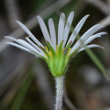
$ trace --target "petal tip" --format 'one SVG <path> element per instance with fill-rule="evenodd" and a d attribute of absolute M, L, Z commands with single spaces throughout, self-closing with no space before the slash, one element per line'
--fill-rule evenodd
<path fill-rule="evenodd" d="M 48 23 L 52 22 L 52 18 L 49 18 L 48 22 L 50 22 Z"/>
<path fill-rule="evenodd" d="M 109 34 L 107 32 L 103 32 L 103 35 Z"/>
<path fill-rule="evenodd" d="M 7 39 L 11 36 L 4 36 L 5 39 Z"/>
<path fill-rule="evenodd" d="M 18 20 L 16 20 L 16 23 L 18 24 L 22 23 Z"/>
<path fill-rule="evenodd" d="M 72 11 L 69 13 L 74 14 L 74 11 Z"/>
<path fill-rule="evenodd" d="M 41 16 L 38 15 L 37 18 L 38 20 L 41 19 Z"/>

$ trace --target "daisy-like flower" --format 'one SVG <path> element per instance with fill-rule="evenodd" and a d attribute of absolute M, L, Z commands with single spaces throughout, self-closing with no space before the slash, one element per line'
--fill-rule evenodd
<path fill-rule="evenodd" d="M 17 22 L 18 25 L 27 33 L 29 37 L 26 37 L 25 40 L 21 39 L 16 39 L 12 37 L 8 36 L 4 36 L 8 39 L 12 41 L 7 42 L 7 44 L 14 46 L 28 52 L 33 54 L 38 57 L 40 57 L 45 60 L 48 66 L 50 71 L 55 78 L 56 82 L 56 99 L 55 110 L 61 110 L 62 108 L 62 101 L 64 89 L 64 78 L 68 65 L 69 62 L 72 56 L 74 56 L 80 52 L 88 48 L 92 48 L 97 47 L 104 48 L 96 44 L 88 44 L 91 42 L 95 39 L 102 36 L 103 35 L 107 33 L 105 32 L 103 32 L 95 33 L 103 27 L 99 24 L 93 26 L 82 35 L 79 39 L 79 40 L 76 39 L 82 27 L 89 15 L 84 16 L 79 22 L 76 26 L 71 34 L 70 33 L 72 23 L 74 16 L 74 12 L 71 12 L 68 17 L 66 22 L 65 19 L 65 14 L 63 13 L 61 13 L 58 26 L 58 35 L 56 35 L 56 33 L 54 23 L 52 18 L 51 17 L 48 21 L 48 25 L 49 29 L 47 29 L 46 25 L 43 20 L 40 16 L 37 16 L 38 21 L 42 32 L 45 40 L 46 42 L 46 46 L 42 45 L 36 38 L 29 30 L 25 25 L 18 21 Z"/>
<path fill-rule="evenodd" d="M 19 21 L 16 21 L 19 26 L 27 33 L 29 37 L 26 37 L 25 40 L 21 39 L 16 39 L 12 37 L 8 36 L 4 36 L 8 39 L 12 41 L 7 42 L 7 44 L 14 46 L 28 52 L 33 54 L 38 57 L 40 57 L 44 59 L 48 65 L 50 71 L 54 77 L 62 76 L 65 72 L 67 68 L 70 58 L 80 52 L 88 48 L 100 47 L 102 48 L 101 46 L 94 44 L 88 44 L 91 42 L 95 39 L 102 36 L 103 35 L 107 33 L 105 32 L 101 32 L 97 33 L 95 32 L 102 28 L 103 27 L 99 24 L 93 26 L 88 30 L 80 37 L 78 41 L 76 41 L 76 37 L 77 37 L 82 27 L 89 15 L 84 16 L 79 22 L 76 26 L 71 34 L 70 35 L 70 30 L 74 16 L 74 12 L 71 12 L 68 17 L 67 21 L 65 21 L 65 14 L 63 13 L 61 13 L 58 26 L 58 35 L 56 35 L 56 33 L 54 23 L 52 18 L 51 17 L 48 21 L 48 23 L 49 31 L 46 26 L 46 25 L 43 20 L 40 16 L 37 16 L 38 21 L 42 32 L 45 40 L 47 44 L 46 46 L 42 45 L 37 39 L 29 30 L 26 26 Z"/>

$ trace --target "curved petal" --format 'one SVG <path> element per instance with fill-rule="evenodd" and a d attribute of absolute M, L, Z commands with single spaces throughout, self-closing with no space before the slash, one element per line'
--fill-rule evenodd
<path fill-rule="evenodd" d="M 28 49 L 18 44 L 11 42 L 6 42 L 6 44 L 13 46 L 25 51 L 35 55 L 38 57 L 37 55 Z"/>
<path fill-rule="evenodd" d="M 101 46 L 96 44 L 90 44 L 92 45 L 88 45 L 82 48 L 77 52 L 79 52 L 83 51 L 88 48 L 100 48 L 105 49 Z"/>
<path fill-rule="evenodd" d="M 16 39 L 10 36 L 4 36 L 5 38 L 11 40 L 12 41 L 16 41 Z"/>
<path fill-rule="evenodd" d="M 90 36 L 102 28 L 103 27 L 99 24 L 92 26 L 91 28 L 82 35 L 81 40 L 86 41 L 84 40 L 88 39 L 89 35 Z"/>
<path fill-rule="evenodd" d="M 35 48 L 40 52 L 41 52 L 41 53 L 44 57 L 45 54 L 38 46 L 33 43 L 35 42 L 33 42 L 27 37 L 26 36 L 26 40 Z"/>
<path fill-rule="evenodd" d="M 64 39 L 63 46 L 66 44 L 69 34 L 71 26 L 74 16 L 74 12 L 72 11 L 69 15 L 69 16 L 66 23 L 64 30 L 64 34 L 63 41 Z"/>
<path fill-rule="evenodd" d="M 59 21 L 58 30 L 58 47 L 63 39 L 63 35 L 65 22 L 65 14 L 63 13 L 61 13 Z"/>
<path fill-rule="evenodd" d="M 32 44 L 31 45 L 25 41 L 21 39 L 15 39 L 16 38 L 10 37 L 10 36 L 5 36 L 5 38 L 6 38 L 13 41 L 16 42 L 16 43 L 12 43 L 12 42 L 9 43 L 8 41 L 8 44 L 15 46 L 19 48 L 22 47 L 21 49 L 23 50 L 24 49 L 26 51 L 27 49 L 30 50 L 28 52 L 33 53 L 33 51 L 42 56 L 44 56 L 45 55 L 43 51 L 42 52 L 34 48 L 34 46 Z M 18 43 L 17 45 L 16 43 Z M 20 44 L 19 46 L 18 44 Z M 32 46 L 31 46 L 32 45 Z"/>
<path fill-rule="evenodd" d="M 85 40 L 89 38 L 87 37 L 89 37 L 97 31 L 101 29 L 103 27 L 99 24 L 92 26 L 89 30 L 85 32 L 82 36 L 76 43 L 72 48 L 71 51 L 71 53 L 75 51 L 77 49 L 82 46 Z"/>
<path fill-rule="evenodd" d="M 45 47 L 35 38 L 35 37 L 24 24 L 19 21 L 16 21 L 17 24 L 30 36 L 35 43 L 43 48 Z"/>
<path fill-rule="evenodd" d="M 33 47 L 28 43 L 25 41 L 21 39 L 17 39 L 16 42 L 23 46 L 36 53 L 42 56 L 43 56 L 38 50 Z"/>
<path fill-rule="evenodd" d="M 91 42 L 95 39 L 101 37 L 103 37 L 101 36 L 108 33 L 104 32 L 101 32 L 99 33 L 98 33 L 88 38 L 84 43 L 85 44 L 87 44 Z"/>
<path fill-rule="evenodd" d="M 53 47 L 55 51 L 56 49 L 56 35 L 54 23 L 52 18 L 51 17 L 48 21 L 49 29 L 52 43 L 52 47 Z"/>
<path fill-rule="evenodd" d="M 90 15 L 87 15 L 83 17 L 79 22 L 72 33 L 67 43 L 67 46 L 71 41 L 73 43 L 76 38 L 76 37 L 80 31 L 85 22 L 89 16 Z"/>
<path fill-rule="evenodd" d="M 46 26 L 43 20 L 40 16 L 37 16 L 38 21 L 41 29 L 44 37 L 46 41 L 48 41 L 52 46 L 52 43 L 50 39 L 50 35 L 49 34 Z"/>

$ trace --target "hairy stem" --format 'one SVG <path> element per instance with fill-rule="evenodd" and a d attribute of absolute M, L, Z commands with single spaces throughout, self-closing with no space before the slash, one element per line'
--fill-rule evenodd
<path fill-rule="evenodd" d="M 59 76 L 61 77 L 57 77 L 55 78 L 56 82 L 56 99 L 55 110 L 62 110 L 62 103 L 64 91 L 64 76 Z"/>

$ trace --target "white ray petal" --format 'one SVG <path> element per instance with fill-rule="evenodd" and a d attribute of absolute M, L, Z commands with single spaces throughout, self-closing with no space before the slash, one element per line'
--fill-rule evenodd
<path fill-rule="evenodd" d="M 29 50 L 34 52 L 42 56 L 43 56 L 38 50 L 33 47 L 28 43 L 25 41 L 21 39 L 17 39 L 16 42 L 25 47 L 29 49 Z"/>
<path fill-rule="evenodd" d="M 87 39 L 93 34 L 97 31 L 101 29 L 103 27 L 99 24 L 98 24 L 96 25 L 95 25 L 92 27 L 82 35 L 82 36 L 76 43 L 73 47 L 72 46 L 71 52 L 73 52 L 77 49 L 82 46 L 85 40 Z"/>
<path fill-rule="evenodd" d="M 10 36 L 4 36 L 6 39 L 16 42 L 17 39 L 14 38 Z"/>
<path fill-rule="evenodd" d="M 54 48 L 55 51 L 56 49 L 56 35 L 55 28 L 54 24 L 53 19 L 50 18 L 48 21 L 49 29 L 51 38 L 52 44 L 53 49 Z"/>
<path fill-rule="evenodd" d="M 73 43 L 76 38 L 76 37 L 80 31 L 85 22 L 89 16 L 90 15 L 87 15 L 83 17 L 79 22 L 72 33 L 68 41 L 67 46 L 70 42 Z"/>
<path fill-rule="evenodd" d="M 52 43 L 50 39 L 50 35 L 49 34 L 46 26 L 43 20 L 40 16 L 37 16 L 38 21 L 42 32 L 45 39 L 47 41 L 52 45 Z"/>
<path fill-rule="evenodd" d="M 11 40 L 11 41 L 15 41 L 18 40 L 10 36 L 4 36 L 5 38 Z"/>
<path fill-rule="evenodd" d="M 16 47 L 27 52 L 34 54 L 33 52 L 26 48 L 18 44 L 11 42 L 6 42 L 6 44 Z"/>
<path fill-rule="evenodd" d="M 35 43 L 43 48 L 45 47 L 36 39 L 36 38 L 29 30 L 24 24 L 19 21 L 16 21 L 17 24 L 30 36 Z"/>
<path fill-rule="evenodd" d="M 93 34 L 102 28 L 103 27 L 99 24 L 92 26 L 89 30 L 85 32 L 81 38 L 83 41 L 84 41 Z"/>
<path fill-rule="evenodd" d="M 27 37 L 26 36 L 26 40 L 35 48 L 40 52 L 41 52 L 42 55 L 45 55 L 45 53 L 33 42 Z"/>
<path fill-rule="evenodd" d="M 63 13 L 61 13 L 59 21 L 58 30 L 58 47 L 63 39 L 64 28 L 65 22 L 65 14 Z"/>
<path fill-rule="evenodd" d="M 98 33 L 88 38 L 84 43 L 85 44 L 87 44 L 91 42 L 95 39 L 101 37 L 103 37 L 101 36 L 108 33 L 104 32 L 101 32 L 99 33 Z"/>
<path fill-rule="evenodd" d="M 63 40 L 64 40 L 63 45 L 64 46 L 68 38 L 71 26 L 74 16 L 74 12 L 72 12 L 70 13 L 68 18 L 64 29 L 64 33 Z"/>
<path fill-rule="evenodd" d="M 33 48 L 30 44 L 25 41 L 21 39 L 16 39 L 12 37 L 8 36 L 5 36 L 5 38 L 6 38 L 13 41 L 18 43 L 23 46 L 29 49 L 35 51 L 33 50 L 37 51 L 34 49 Z"/>
<path fill-rule="evenodd" d="M 96 44 L 90 44 L 92 45 L 88 45 L 82 48 L 77 52 L 79 52 L 83 51 L 88 48 L 100 48 L 105 49 L 101 46 Z"/>

